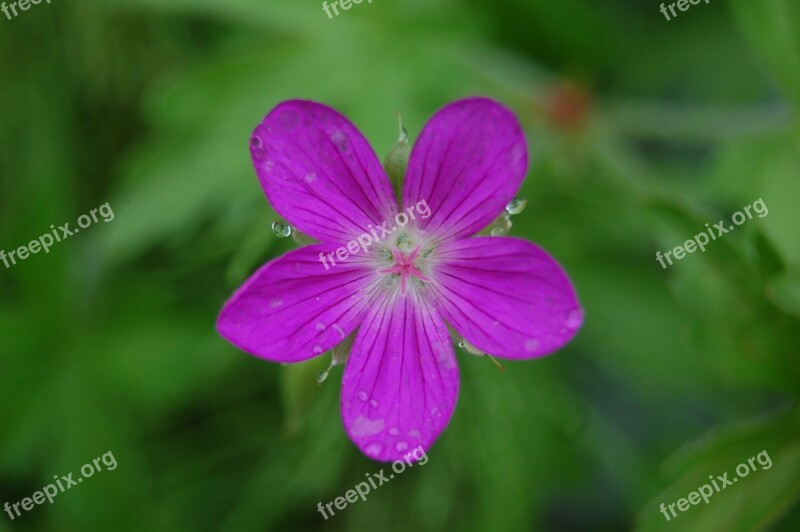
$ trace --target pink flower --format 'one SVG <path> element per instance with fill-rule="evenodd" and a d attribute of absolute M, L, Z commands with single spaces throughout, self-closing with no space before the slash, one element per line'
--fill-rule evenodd
<path fill-rule="evenodd" d="M 390 220 L 389 229 L 400 209 L 386 173 L 364 137 L 345 117 L 327 106 L 308 101 L 287 101 L 275 107 L 255 130 L 251 140 L 252 157 L 259 180 L 274 209 L 305 234 L 320 242 L 291 251 L 260 268 L 226 303 L 216 324 L 221 335 L 244 351 L 274 362 L 299 362 L 324 353 L 355 332 L 355 337 L 342 380 L 341 415 L 349 437 L 367 456 L 384 461 L 396 460 L 418 445 L 427 451 L 449 422 L 458 396 L 459 374 L 448 325 L 479 350 L 507 359 L 525 359 L 548 355 L 565 345 L 576 333 L 584 318 L 572 285 L 559 264 L 540 248 L 524 239 L 475 235 L 494 221 L 517 192 L 526 173 L 527 151 L 522 129 L 510 111 L 490 99 L 476 98 L 453 102 L 436 113 L 422 131 L 411 153 L 402 191 L 403 210 L 424 202 L 431 208 L 427 219 L 418 216 L 367 249 L 326 267 L 319 260 Z"/>

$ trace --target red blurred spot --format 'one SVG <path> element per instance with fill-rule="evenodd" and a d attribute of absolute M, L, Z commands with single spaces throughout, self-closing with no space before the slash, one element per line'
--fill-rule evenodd
<path fill-rule="evenodd" d="M 550 123 L 556 127 L 570 129 L 581 129 L 585 123 L 591 110 L 591 99 L 588 91 L 585 87 L 573 82 L 566 82 L 553 87 L 546 96 L 545 105 L 545 113 Z"/>

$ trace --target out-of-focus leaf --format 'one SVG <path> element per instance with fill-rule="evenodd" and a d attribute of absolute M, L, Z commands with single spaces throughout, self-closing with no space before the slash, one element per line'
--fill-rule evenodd
<path fill-rule="evenodd" d="M 757 2 L 746 0 L 731 0 L 727 3 L 731 8 L 735 19 L 746 35 L 766 60 L 782 83 L 783 87 L 796 106 L 796 119 L 800 118 L 800 4 L 793 0 L 761 0 Z"/>
<path fill-rule="evenodd" d="M 800 437 L 800 411 L 794 409 L 770 419 L 739 423 L 733 426 L 714 430 L 705 437 L 680 449 L 664 466 L 670 484 L 648 504 L 638 516 L 636 529 L 641 531 L 674 530 L 676 526 L 685 531 L 728 530 L 765 530 L 796 502 L 800 496 Z M 668 521 L 660 510 L 660 504 L 671 505 L 704 485 L 709 485 L 714 492 L 706 503 L 701 499 L 699 504 L 690 506 L 685 512 L 675 510 L 677 515 Z M 723 482 L 715 480 L 726 473 L 731 484 L 722 489 Z M 736 472 L 740 464 L 745 464 L 740 470 L 749 469 L 741 478 Z M 714 490 L 712 480 L 716 481 L 721 491 Z M 747 465 L 753 459 L 753 466 Z"/>
<path fill-rule="evenodd" d="M 767 287 L 766 295 L 777 306 L 789 314 L 794 316 L 800 319 L 800 279 L 790 275 L 786 274 L 775 277 Z"/>
<path fill-rule="evenodd" d="M 800 141 L 796 140 L 786 144 L 785 148 L 773 154 L 761 168 L 764 194 L 760 195 L 770 212 L 762 218 L 755 218 L 763 227 L 765 233 L 775 245 L 790 268 L 800 271 L 800 231 L 798 231 L 798 216 L 797 199 L 800 195 Z"/>
<path fill-rule="evenodd" d="M 284 428 L 287 434 L 291 437 L 304 427 L 310 409 L 321 396 L 321 386 L 325 386 L 326 382 L 318 382 L 316 377 L 328 366 L 327 356 L 320 356 L 304 362 L 287 365 L 282 370 L 282 395 L 285 418 Z M 337 375 L 330 375 L 331 382 L 327 382 L 328 386 L 335 386 Z"/>

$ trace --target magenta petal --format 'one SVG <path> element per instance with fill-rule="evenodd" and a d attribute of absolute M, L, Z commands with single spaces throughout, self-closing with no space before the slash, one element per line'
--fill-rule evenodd
<path fill-rule="evenodd" d="M 521 127 L 512 113 L 500 104 L 486 98 L 474 98 L 454 102 L 439 110 L 425 126 L 411 153 L 403 189 L 403 204 L 407 207 L 425 200 L 433 213 L 429 218 L 420 222 L 422 227 L 442 238 L 457 238 L 471 236 L 489 225 L 502 211 L 519 189 L 527 168 L 527 148 Z"/>
<path fill-rule="evenodd" d="M 373 305 L 366 314 L 345 369 L 342 384 L 341 405 L 343 422 L 352 441 L 368 456 L 377 460 L 388 461 L 401 459 L 420 445 L 425 452 L 447 425 L 454 409 L 458 392 L 458 370 L 450 336 L 438 312 L 423 299 L 411 293 L 406 297 L 391 295 Z"/>
<path fill-rule="evenodd" d="M 434 281 L 431 286 L 436 293 L 436 304 L 449 324 L 473 345 L 490 354 L 507 358 L 529 358 L 549 354 L 565 345 L 576 333 L 582 324 L 583 316 L 574 288 L 560 265 L 544 251 L 530 242 L 521 239 L 505 237 L 479 237 L 450 242 L 440 247 L 437 251 Z"/>
<path fill-rule="evenodd" d="M 278 104 L 255 130 L 251 139 L 251 152 L 254 165 L 261 184 L 273 208 L 301 231 L 323 242 L 347 242 L 366 232 L 369 224 L 376 226 L 388 219 L 397 205 L 390 183 L 377 157 L 366 140 L 350 121 L 332 108 L 311 101 L 293 100 Z"/>
<path fill-rule="evenodd" d="M 357 327 L 363 317 L 365 303 L 362 292 L 374 276 L 372 271 L 353 263 L 338 264 L 327 271 L 319 259 L 319 253 L 324 250 L 324 245 L 313 245 L 294 250 L 270 262 L 252 275 L 224 306 L 217 322 L 217 329 L 222 336 L 241 349 L 259 357 L 278 362 L 298 362 L 318 355 L 338 344 Z"/>

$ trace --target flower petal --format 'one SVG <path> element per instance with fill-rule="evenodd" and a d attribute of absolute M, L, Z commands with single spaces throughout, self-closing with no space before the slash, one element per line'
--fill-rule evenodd
<path fill-rule="evenodd" d="M 348 434 L 354 443 L 369 457 L 383 461 L 399 460 L 420 445 L 425 452 L 447 425 L 454 409 L 458 392 L 458 370 L 450 336 L 438 312 L 425 300 L 410 292 L 407 296 L 387 295 L 369 309 L 359 330 L 344 372 L 341 398 L 342 418 Z"/>
<path fill-rule="evenodd" d="M 436 294 L 435 303 L 449 324 L 474 346 L 490 354 L 507 358 L 528 358 L 541 356 L 554 352 L 571 340 L 582 324 L 583 316 L 574 288 L 560 265 L 542 249 L 525 240 L 506 237 L 478 237 L 447 243 L 438 248 L 431 287 Z"/>
<path fill-rule="evenodd" d="M 390 183 L 377 157 L 366 140 L 350 121 L 332 108 L 311 101 L 293 100 L 284 102 L 275 107 L 255 130 L 251 139 L 251 152 L 254 165 L 261 184 L 273 208 L 291 223 L 310 236 L 324 242 L 346 242 L 366 232 L 369 224 L 376 225 L 387 220 L 397 205 Z"/>
<path fill-rule="evenodd" d="M 366 306 L 364 293 L 375 272 L 355 263 L 339 263 L 327 270 L 319 260 L 319 253 L 325 249 L 321 243 L 293 250 L 262 267 L 243 284 L 223 307 L 217 322 L 217 329 L 222 336 L 241 349 L 256 356 L 278 362 L 298 362 L 321 354 L 339 343 L 359 325 Z"/>
<path fill-rule="evenodd" d="M 439 110 L 425 126 L 412 150 L 404 183 L 403 204 L 405 208 L 425 200 L 433 213 L 426 219 L 420 220 L 420 227 L 443 238 L 471 236 L 489 225 L 502 211 L 519 189 L 527 168 L 527 148 L 521 127 L 512 113 L 500 104 L 486 98 L 474 98 L 454 102 Z"/>

